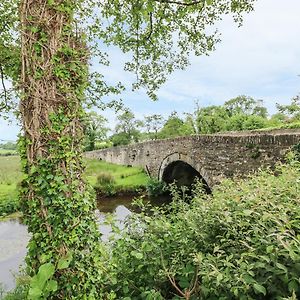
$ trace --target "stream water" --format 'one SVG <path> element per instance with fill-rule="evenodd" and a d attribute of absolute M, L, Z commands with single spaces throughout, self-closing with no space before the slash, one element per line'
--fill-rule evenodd
<path fill-rule="evenodd" d="M 26 226 L 20 223 L 21 222 L 17 219 L 0 222 L 0 282 L 3 286 L 4 290 L 10 290 L 14 288 L 15 284 L 15 276 L 18 272 L 20 267 L 24 264 L 24 258 L 26 254 L 26 247 L 30 237 Z M 111 198 L 98 201 L 98 208 L 97 215 L 100 225 L 105 220 L 105 216 L 109 213 L 114 213 L 117 219 L 120 223 L 120 228 L 122 228 L 125 219 L 133 210 L 132 201 L 132 197 L 124 197 L 120 198 Z M 98 227 L 100 231 L 103 234 L 102 239 L 107 240 L 111 231 L 110 225 L 102 225 Z M 153 200 L 151 200 L 151 205 L 159 205 L 168 201 L 165 197 Z"/>

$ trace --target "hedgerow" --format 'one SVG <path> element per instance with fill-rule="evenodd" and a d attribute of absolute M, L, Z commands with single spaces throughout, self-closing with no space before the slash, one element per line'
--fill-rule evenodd
<path fill-rule="evenodd" d="M 154 209 L 150 218 L 147 207 L 141 214 L 133 214 L 128 222 L 129 226 L 121 233 L 122 237 L 114 241 L 112 247 L 112 263 L 117 283 L 110 287 L 116 294 L 117 299 L 285 299 L 295 299 L 300 296 L 300 164 L 294 161 L 285 165 L 278 165 L 275 171 L 263 170 L 245 180 L 227 180 L 214 190 L 213 195 L 209 196 L 200 192 L 190 204 L 179 200 L 173 202 L 171 207 Z"/>

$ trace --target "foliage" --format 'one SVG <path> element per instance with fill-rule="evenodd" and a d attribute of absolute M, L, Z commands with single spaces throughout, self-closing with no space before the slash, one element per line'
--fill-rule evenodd
<path fill-rule="evenodd" d="M 106 172 L 104 174 L 104 172 L 97 175 L 97 181 L 95 187 L 97 191 L 99 189 L 103 194 L 103 192 L 108 195 L 114 195 L 116 192 L 114 186 L 115 188 L 115 183 L 116 183 L 114 178 L 110 173 Z"/>
<path fill-rule="evenodd" d="M 299 121 L 300 119 L 300 95 L 298 95 L 292 99 L 291 104 L 287 105 L 281 105 L 277 104 L 277 108 L 279 111 L 281 113 L 285 115 L 290 118 L 291 118 L 292 121 Z"/>
<path fill-rule="evenodd" d="M 294 145 L 293 150 L 294 155 L 296 160 L 300 162 L 300 141 L 298 144 Z"/>
<path fill-rule="evenodd" d="M 10 111 L 16 111 L 16 94 L 14 90 L 10 88 L 8 88 L 6 84 L 8 79 L 11 79 L 15 84 L 20 77 L 20 56 L 19 37 L 16 33 L 17 28 L 18 24 L 18 5 L 19 1 L 15 0 L 3 0 L 0 4 L 0 74 L 0 116 L 6 117 L 6 114 Z"/>
<path fill-rule="evenodd" d="M 126 64 L 125 69 L 137 73 L 137 80 L 132 88 L 146 87 L 150 97 L 156 99 L 155 90 L 166 81 L 166 77 L 177 68 L 182 69 L 187 66 L 189 53 L 200 55 L 207 54 L 213 50 L 220 39 L 217 31 L 207 30 L 226 14 L 233 14 L 235 20 L 241 25 L 241 13 L 253 10 L 253 0 L 233 1 L 229 0 L 221 1 L 210 1 L 206 0 L 194 1 L 174 1 L 168 0 L 164 1 L 152 0 L 148 1 L 122 0 L 111 0 L 109 1 L 102 1 L 99 5 L 100 14 L 95 22 L 94 31 L 100 30 L 104 43 L 116 45 L 124 52 L 132 54 L 132 60 Z M 108 23 L 103 22 L 102 19 L 110 19 Z"/>
<path fill-rule="evenodd" d="M 85 147 L 85 151 L 91 151 L 96 149 L 96 144 L 97 142 L 101 142 L 105 140 L 107 136 L 107 133 L 109 129 L 105 126 L 107 122 L 107 119 L 100 115 L 94 112 L 90 112 L 86 114 L 86 115 L 83 122 L 83 129 L 85 137 L 85 142 L 84 140 Z"/>
<path fill-rule="evenodd" d="M 11 150 L 17 150 L 17 144 L 13 142 L 6 142 L 8 143 L 4 143 L 0 144 L 0 149 Z"/>
<path fill-rule="evenodd" d="M 97 181 L 96 185 L 101 187 L 102 186 L 113 184 L 115 183 L 115 181 L 113 177 L 110 173 L 100 173 L 97 177 Z"/>
<path fill-rule="evenodd" d="M 196 113 L 196 120 L 197 132 L 201 133 L 202 134 L 209 134 L 218 132 L 223 131 L 225 131 L 226 127 L 226 122 L 229 117 L 224 107 L 222 106 L 207 106 L 209 107 L 199 108 Z"/>
<path fill-rule="evenodd" d="M 131 52 L 134 56 L 132 62 L 126 65 L 126 69 L 135 72 L 139 76 L 135 87 L 147 86 L 149 95 L 155 99 L 155 90 L 166 80 L 166 76 L 177 68 L 184 68 L 188 62 L 187 57 L 192 50 L 198 55 L 208 53 L 219 39 L 217 34 L 207 34 L 207 28 L 219 20 L 222 15 L 233 13 L 236 21 L 241 22 L 241 13 L 253 10 L 253 0 L 231 1 L 197 1 L 193 3 L 168 1 L 125 1 L 121 0 L 105 1 L 56 1 L 38 0 L 9 1 L 5 0 L 1 2 L 0 33 L 0 52 L 1 80 L 11 78 L 20 98 L 20 112 L 23 128 L 23 135 L 20 139 L 20 152 L 24 176 L 21 186 L 20 199 L 25 221 L 32 236 L 28 246 L 27 262 L 27 273 L 31 276 L 30 289 L 28 297 L 34 299 L 83 299 L 110 298 L 101 292 L 102 285 L 107 283 L 105 263 L 106 259 L 99 243 L 99 237 L 94 217 L 95 203 L 83 179 L 82 147 L 83 133 L 82 121 L 84 117 L 83 107 L 90 77 L 88 70 L 89 53 L 96 51 L 95 43 L 91 42 L 91 52 L 87 48 L 82 29 L 86 29 L 91 39 L 96 37 L 104 43 L 118 45 L 123 52 Z M 116 88 L 109 87 L 101 74 L 94 76 L 95 90 L 102 96 L 112 91 L 117 93 L 122 88 L 118 84 Z M 1 103 L 1 110 L 8 108 L 6 87 Z M 108 64 L 105 54 L 99 51 L 101 64 Z"/>
<path fill-rule="evenodd" d="M 212 197 L 199 193 L 190 205 L 177 199 L 169 208 L 152 209 L 150 217 L 146 210 L 141 215 L 133 215 L 128 221 L 129 227 L 121 233 L 122 237 L 114 241 L 112 251 L 112 262 L 115 267 L 116 284 L 111 287 L 119 299 L 180 299 L 286 299 L 293 295 L 300 297 L 300 287 L 298 279 L 300 275 L 299 206 L 299 179 L 300 171 L 299 164 L 293 161 L 290 165 L 278 165 L 275 173 L 269 170 L 261 171 L 245 180 L 227 180 L 215 189 Z"/>
<path fill-rule="evenodd" d="M 130 144 L 131 141 L 127 134 L 123 132 L 119 132 L 121 133 L 117 133 L 113 134 L 110 138 L 111 143 L 112 141 L 113 146 L 124 146 Z"/>
<path fill-rule="evenodd" d="M 150 178 L 147 183 L 146 188 L 149 196 L 152 197 L 156 197 L 161 195 L 165 193 L 166 191 L 166 187 L 165 183 L 154 178 Z"/>
<path fill-rule="evenodd" d="M 8 195 L 3 199 L 3 196 L 1 196 L 0 203 L 0 217 L 3 217 L 13 213 L 20 210 L 20 207 L 19 202 L 17 197 L 17 193 L 11 193 Z M 0 187 L 1 189 L 1 184 Z"/>
<path fill-rule="evenodd" d="M 28 293 L 29 287 L 28 277 L 22 274 L 20 274 L 16 279 L 16 287 L 12 291 L 6 292 L 5 292 L 4 288 L 3 290 L 0 283 L 0 299 L 7 300 L 21 300 L 26 299 Z"/>
<path fill-rule="evenodd" d="M 157 139 L 158 137 L 158 132 L 161 127 L 163 124 L 163 117 L 159 114 L 155 114 L 151 115 L 145 116 L 143 124 L 144 128 L 145 127 L 148 134 L 149 137 L 150 135 L 153 139 Z"/>
<path fill-rule="evenodd" d="M 121 145 L 126 145 L 132 143 L 130 142 L 135 142 L 139 141 L 139 137 L 140 133 L 137 128 L 142 127 L 142 122 L 136 119 L 133 113 L 133 112 L 128 109 L 127 108 L 124 112 L 117 116 L 117 122 L 118 122 L 115 127 L 115 130 L 116 134 L 112 137 L 112 141 L 114 146 Z"/>
<path fill-rule="evenodd" d="M 259 116 L 263 118 L 267 118 L 267 110 L 263 105 L 263 101 L 261 100 L 256 100 L 251 97 L 243 95 L 242 95 L 230 100 L 229 100 L 225 102 L 224 107 L 230 117 L 237 114 L 250 115 L 254 116 Z"/>
<path fill-rule="evenodd" d="M 171 114 L 168 118 L 166 122 L 163 126 L 158 135 L 161 138 L 169 138 L 184 135 L 184 130 L 183 132 L 184 124 L 184 123 L 182 119 L 178 116 L 177 112 L 173 111 Z"/>

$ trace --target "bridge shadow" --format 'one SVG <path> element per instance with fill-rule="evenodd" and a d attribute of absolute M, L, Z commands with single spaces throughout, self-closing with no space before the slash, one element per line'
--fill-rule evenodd
<path fill-rule="evenodd" d="M 185 186 L 189 188 L 191 188 L 193 184 L 197 181 L 201 182 L 204 190 L 207 194 L 211 194 L 211 190 L 208 184 L 198 171 L 189 164 L 181 160 L 177 160 L 172 162 L 165 168 L 161 178 L 166 184 L 170 184 L 174 182 L 179 187 Z"/>

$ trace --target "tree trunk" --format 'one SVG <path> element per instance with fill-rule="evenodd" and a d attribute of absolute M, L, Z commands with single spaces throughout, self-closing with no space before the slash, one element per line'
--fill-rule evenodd
<path fill-rule="evenodd" d="M 94 214 L 95 203 L 83 179 L 82 144 L 82 131 L 81 120 L 84 114 L 82 107 L 87 79 L 88 52 L 80 34 L 74 31 L 74 19 L 75 1 L 59 0 L 22 0 L 20 5 L 22 60 L 21 86 L 22 94 L 20 105 L 24 135 L 20 140 L 20 149 L 23 169 L 25 174 L 21 187 L 20 198 L 23 209 L 25 221 L 32 235 L 28 248 L 26 262 L 29 275 L 34 276 L 42 265 L 49 264 L 56 269 L 50 279 L 56 281 L 58 286 L 47 289 L 46 284 L 40 291 L 41 296 L 50 299 L 81 299 L 99 292 L 99 288 L 102 272 L 98 265 L 100 252 L 99 234 Z M 31 290 L 35 287 L 31 284 Z"/>

